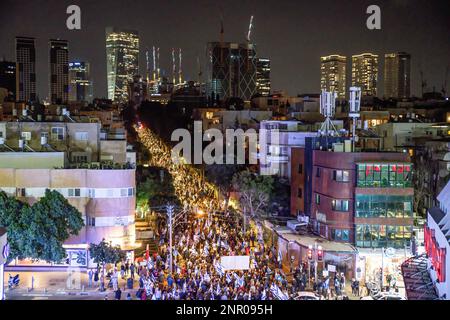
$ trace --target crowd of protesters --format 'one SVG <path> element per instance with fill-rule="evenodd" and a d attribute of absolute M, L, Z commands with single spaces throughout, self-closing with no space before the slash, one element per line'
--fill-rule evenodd
<path fill-rule="evenodd" d="M 125 262 L 114 268 L 109 274 L 109 286 L 115 291 L 115 299 L 121 300 L 122 291 L 118 284 L 118 277 L 136 279 L 139 284 L 137 291 L 133 291 L 133 297 L 128 293 L 126 299 L 159 300 L 285 300 L 294 298 L 298 292 L 311 288 L 316 292 L 319 299 L 331 299 L 344 296 L 345 282 L 345 274 L 337 274 L 334 278 L 326 277 L 315 282 L 309 278 L 306 264 L 300 265 L 287 276 L 281 268 L 280 257 L 273 247 L 266 247 L 261 235 L 252 229 L 244 234 L 241 228 L 236 226 L 235 217 L 219 214 L 201 218 L 190 216 L 183 226 L 174 230 L 173 240 L 172 273 L 170 273 L 170 261 L 167 226 L 163 224 L 159 226 L 156 233 L 159 240 L 158 252 L 139 259 L 134 263 Z M 243 256 L 250 256 L 250 269 L 239 271 L 225 271 L 220 262 L 221 256 Z M 352 292 L 357 292 L 353 288 L 357 281 L 352 281 Z M 97 270 L 92 277 L 98 280 Z"/>

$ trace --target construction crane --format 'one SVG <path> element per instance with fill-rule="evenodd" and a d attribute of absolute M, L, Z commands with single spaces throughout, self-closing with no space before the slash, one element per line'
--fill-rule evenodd
<path fill-rule="evenodd" d="M 423 73 L 422 69 L 421 71 L 420 69 L 421 82 L 422 98 L 423 98 L 425 87 L 426 89 L 427 83 L 425 79 L 424 81 Z"/>
<path fill-rule="evenodd" d="M 224 38 L 224 34 L 223 17 L 221 13 L 220 21 L 221 25 L 220 36 L 220 63 L 222 66 L 223 62 L 223 56 Z"/>
<path fill-rule="evenodd" d="M 247 38 L 246 36 L 247 43 L 250 43 L 251 40 L 250 39 L 253 26 L 253 22 L 254 16 L 252 15 L 250 19 L 249 27 L 248 29 Z"/>
<path fill-rule="evenodd" d="M 198 76 L 198 82 L 200 85 L 201 81 L 202 71 L 201 67 L 200 60 L 199 56 L 197 54 L 197 60 Z"/>
<path fill-rule="evenodd" d="M 158 46 L 157 51 L 157 70 L 158 80 L 159 82 L 161 78 L 160 71 L 160 49 Z"/>
<path fill-rule="evenodd" d="M 175 54 L 175 50 L 176 49 L 172 48 L 172 73 L 173 81 L 172 79 L 174 86 L 176 83 L 176 69 Z"/>
<path fill-rule="evenodd" d="M 179 84 L 183 83 L 182 82 L 182 50 L 183 49 L 179 48 L 179 67 L 178 71 L 179 75 Z"/>
<path fill-rule="evenodd" d="M 444 75 L 444 80 L 441 92 L 442 92 L 444 98 L 446 98 L 446 96 L 447 90 L 446 92 L 447 84 L 448 74 L 449 70 L 449 66 L 447 66 L 446 68 L 445 77 Z"/>
<path fill-rule="evenodd" d="M 148 85 L 149 81 L 150 67 L 149 64 L 149 52 L 147 47 L 146 49 L 146 80 Z"/>
<path fill-rule="evenodd" d="M 253 26 L 253 20 L 254 16 L 252 15 L 250 19 L 250 21 L 248 31 L 246 38 L 247 42 L 247 54 L 246 65 L 248 71 L 250 68 L 250 63 L 251 47 L 250 39 Z"/>
<path fill-rule="evenodd" d="M 155 83 L 156 79 L 156 61 L 155 46 L 153 46 L 153 80 Z"/>

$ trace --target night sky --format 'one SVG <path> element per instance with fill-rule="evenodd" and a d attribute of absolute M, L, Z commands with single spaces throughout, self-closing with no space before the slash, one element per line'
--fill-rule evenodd
<path fill-rule="evenodd" d="M 284 89 L 290 94 L 320 92 L 320 56 L 336 53 L 348 56 L 369 51 L 383 55 L 388 52 L 405 51 L 412 54 L 412 94 L 419 95 L 421 90 L 419 72 L 421 67 L 431 91 L 434 85 L 439 92 L 444 78 L 446 66 L 450 66 L 450 4 L 448 0 L 399 0 L 381 1 L 332 0 L 296 1 L 230 0 L 217 1 L 207 0 L 164 1 L 144 0 L 113 1 L 95 0 L 56 0 L 48 1 L 26 0 L 0 0 L 0 57 L 4 56 L 8 60 L 15 60 L 14 39 L 16 35 L 37 37 L 37 71 L 38 93 L 41 98 L 48 97 L 48 38 L 60 38 L 69 40 L 69 55 L 71 60 L 77 59 L 90 62 L 94 84 L 94 96 L 99 97 L 106 96 L 106 72 L 105 27 L 109 25 L 139 30 L 140 36 L 140 64 L 141 74 L 145 69 L 145 47 L 160 46 L 161 67 L 171 74 L 171 47 L 183 48 L 183 70 L 186 78 L 195 80 L 197 71 L 196 58 L 198 54 L 204 64 L 206 41 L 219 41 L 220 17 L 222 11 L 224 17 L 225 41 L 244 42 L 250 18 L 254 14 L 254 25 L 252 40 L 257 46 L 259 56 L 268 57 L 272 60 L 272 90 Z M 382 29 L 374 31 L 366 29 L 366 7 L 372 4 L 380 5 L 382 13 Z M 66 7 L 72 4 L 80 5 L 82 13 L 81 30 L 70 31 L 66 27 Z M 383 93 L 382 86 L 383 59 L 380 59 L 379 95 Z"/>

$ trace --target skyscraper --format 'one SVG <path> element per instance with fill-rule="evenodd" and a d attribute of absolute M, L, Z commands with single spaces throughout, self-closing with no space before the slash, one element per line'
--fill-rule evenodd
<path fill-rule="evenodd" d="M 328 91 L 333 91 L 337 93 L 338 98 L 345 98 L 346 94 L 346 62 L 347 60 L 345 56 L 337 55 L 330 55 L 321 57 L 321 89 Z"/>
<path fill-rule="evenodd" d="M 16 90 L 16 64 L 15 62 L 5 61 L 0 61 L 0 88 L 3 88 L 7 90 L 8 94 L 11 98 L 15 100 Z"/>
<path fill-rule="evenodd" d="M 254 45 L 250 43 L 242 44 L 226 42 L 210 42 L 208 45 L 208 87 L 207 92 L 210 97 L 213 93 L 215 97 L 218 95 L 220 100 L 225 100 L 232 97 L 240 98 L 248 102 L 256 92 L 256 74 L 257 64 L 256 53 Z"/>
<path fill-rule="evenodd" d="M 54 39 L 49 40 L 49 46 L 50 50 L 49 54 L 50 58 L 50 99 L 53 104 L 66 104 L 68 101 L 68 55 L 68 41 L 64 40 Z"/>
<path fill-rule="evenodd" d="M 117 102 L 128 102 L 128 83 L 133 81 L 133 76 L 138 74 L 139 39 L 137 31 L 127 30 L 122 30 L 112 27 L 108 27 L 106 30 L 106 42 L 107 66 L 108 98 Z"/>
<path fill-rule="evenodd" d="M 377 90 L 378 68 L 378 55 L 370 53 L 365 53 L 361 54 L 352 56 L 352 86 L 361 87 L 361 91 L 363 96 L 377 96 Z"/>
<path fill-rule="evenodd" d="M 410 95 L 410 67 L 411 55 L 407 53 L 403 52 L 393 53 L 385 54 L 384 71 L 384 96 L 387 98 L 408 98 Z"/>
<path fill-rule="evenodd" d="M 36 58 L 35 51 L 35 39 L 28 37 L 16 37 L 16 64 L 17 62 L 16 71 L 16 101 L 29 101 L 33 102 L 36 101 L 36 79 L 35 62 Z"/>
<path fill-rule="evenodd" d="M 270 72 L 271 70 L 270 59 L 264 58 L 257 58 L 256 84 L 257 89 L 257 93 L 263 96 L 267 96 L 270 94 L 271 86 Z"/>
<path fill-rule="evenodd" d="M 93 87 L 92 82 L 90 76 L 90 64 L 87 62 L 81 62 L 78 61 L 74 62 L 69 62 L 69 101 L 74 102 L 92 102 L 93 94 Z"/>

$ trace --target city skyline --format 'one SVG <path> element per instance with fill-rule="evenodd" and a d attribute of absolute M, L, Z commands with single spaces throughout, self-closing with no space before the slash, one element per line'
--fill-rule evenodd
<path fill-rule="evenodd" d="M 285 1 L 278 3 L 258 4 L 254 1 L 245 2 L 236 13 L 232 4 L 222 7 L 203 1 L 167 5 L 164 11 L 169 13 L 159 14 L 162 3 L 146 4 L 137 2 L 132 12 L 146 12 L 146 14 L 131 14 L 129 19 L 118 19 L 127 7 L 125 2 L 117 1 L 113 3 L 98 1 L 94 4 L 82 1 L 78 3 L 82 11 L 81 31 L 71 31 L 66 28 L 66 4 L 49 1 L 43 2 L 3 1 L 8 10 L 2 10 L 0 33 L 0 55 L 9 61 L 14 60 L 14 36 L 28 36 L 36 38 L 36 55 L 37 93 L 42 99 L 48 95 L 48 39 L 53 38 L 67 39 L 70 45 L 69 60 L 89 61 L 91 65 L 95 97 L 107 97 L 107 91 L 104 29 L 110 25 L 121 28 L 138 30 L 140 37 L 140 60 L 145 61 L 145 49 L 154 45 L 161 48 L 161 68 L 170 76 L 171 64 L 170 50 L 174 47 L 183 48 L 183 73 L 186 79 L 197 80 L 197 55 L 205 66 L 206 42 L 219 40 L 221 11 L 224 19 L 224 41 L 244 42 L 250 16 L 254 15 L 252 39 L 256 46 L 258 56 L 271 58 L 272 90 L 284 90 L 293 95 L 303 93 L 320 91 L 320 56 L 338 54 L 348 56 L 369 51 L 384 57 L 385 53 L 404 51 L 411 54 L 411 95 L 421 95 L 420 70 L 423 70 L 429 90 L 441 91 L 445 70 L 450 61 L 447 54 L 450 44 L 442 37 L 426 37 L 430 34 L 448 34 L 449 27 L 445 20 L 447 8 L 442 0 L 428 3 L 398 1 L 388 2 L 382 1 L 378 4 L 382 11 L 382 30 L 370 31 L 365 24 L 368 14 L 364 14 L 369 2 L 363 0 L 359 5 L 349 6 L 322 1 L 312 4 L 298 4 Z M 52 8 L 52 12 L 44 18 L 47 22 L 44 28 L 34 23 L 21 24 L 19 20 L 10 19 L 20 12 L 22 19 L 29 21 L 38 20 L 47 12 L 36 8 Z M 336 26 L 323 23 L 335 11 L 348 22 L 345 26 Z M 383 94 L 383 77 L 380 71 L 378 82 L 379 96 Z M 145 64 L 140 64 L 140 73 L 144 75 Z M 287 14 L 272 14 L 274 8 Z M 380 61 L 379 70 L 384 70 L 384 61 Z M 104 12 L 101 17 L 93 16 L 99 12 Z M 426 22 L 431 15 L 433 23 Z M 432 51 L 434 59 L 428 58 Z M 406 38 L 405 34 L 415 34 Z M 347 41 L 352 38 L 359 41 Z M 7 30 L 15 30 L 13 34 Z"/>

